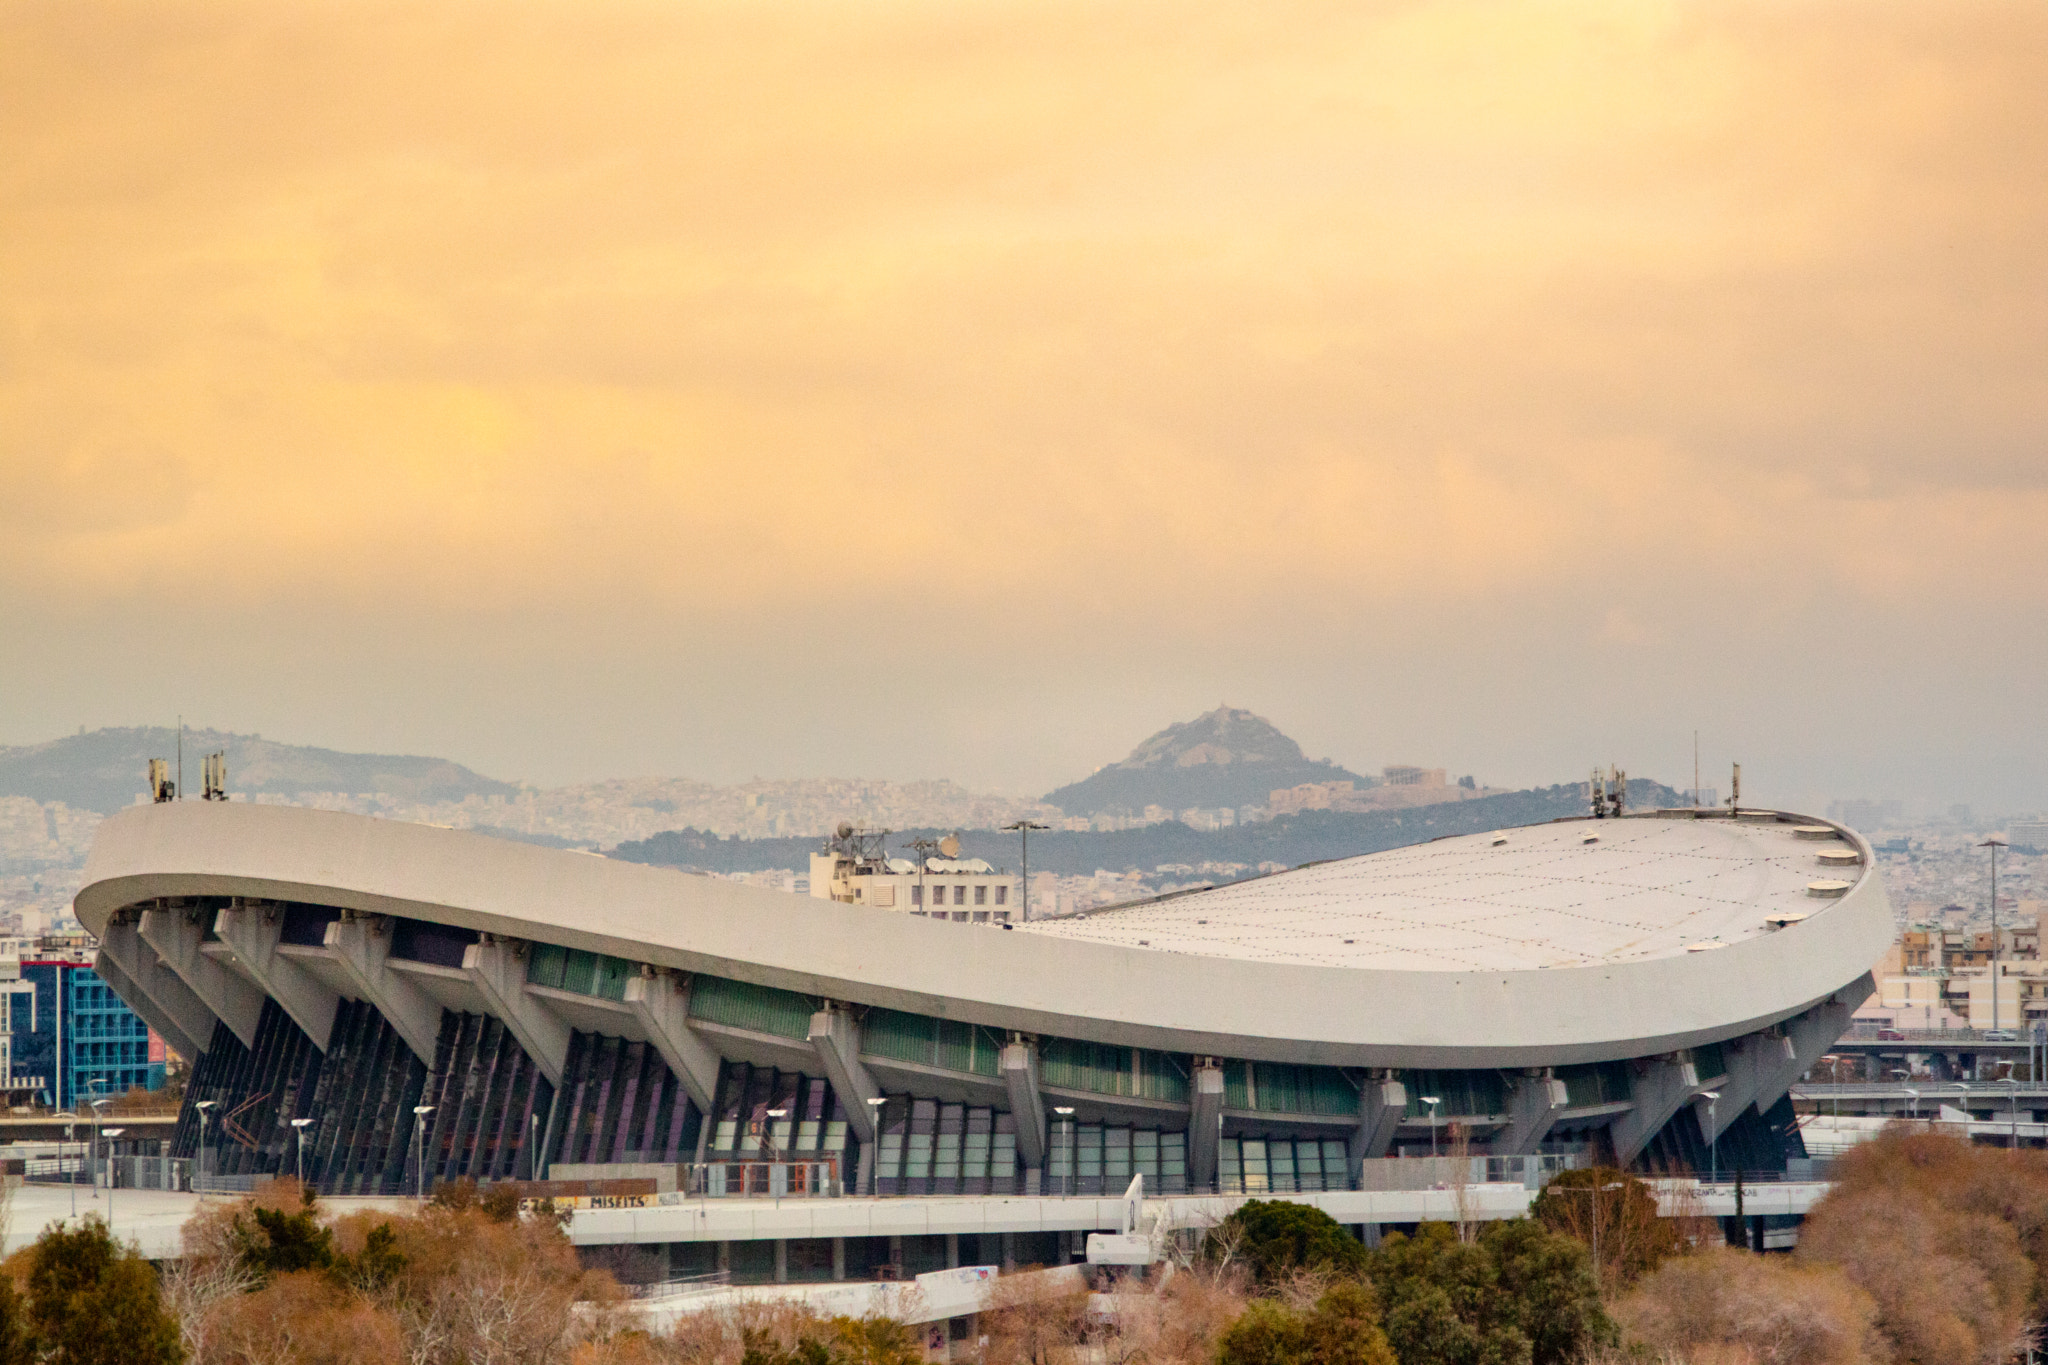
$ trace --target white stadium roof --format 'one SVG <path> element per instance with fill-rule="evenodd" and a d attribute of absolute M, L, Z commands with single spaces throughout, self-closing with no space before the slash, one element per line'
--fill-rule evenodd
<path fill-rule="evenodd" d="M 1692 818 L 1679 811 L 1678 818 L 1570 821 L 1460 837 L 1307 867 L 1234 885 L 1019 927 L 1058 937 L 1225 959 L 1403 971 L 1503 971 L 1629 963 L 1718 947 L 1770 934 L 1829 903 L 1842 877 L 1860 878 L 1868 869 L 1848 862 L 1857 849 L 1830 826 Z"/>

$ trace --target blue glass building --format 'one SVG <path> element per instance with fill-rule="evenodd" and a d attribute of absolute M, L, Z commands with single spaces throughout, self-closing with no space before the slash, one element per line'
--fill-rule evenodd
<path fill-rule="evenodd" d="M 165 1048 L 88 963 L 59 958 L 23 959 L 20 979 L 35 989 L 4 996 L 12 1041 L 12 1075 L 42 1077 L 46 1083 L 37 1098 L 42 1104 L 72 1109 L 98 1095 L 115 1096 L 132 1088 L 161 1089 L 165 1078 Z"/>

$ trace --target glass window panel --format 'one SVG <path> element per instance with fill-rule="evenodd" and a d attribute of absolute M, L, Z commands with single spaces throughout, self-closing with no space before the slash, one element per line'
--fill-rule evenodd
<path fill-rule="evenodd" d="M 1294 1189 L 1295 1168 L 1293 1142 L 1285 1140 L 1278 1140 L 1264 1144 L 1267 1149 L 1268 1174 L 1270 1182 L 1269 1188 L 1275 1191 L 1286 1192 Z"/>
<path fill-rule="evenodd" d="M 962 1135 L 956 1132 L 937 1134 L 932 1173 L 936 1178 L 957 1179 L 961 1173 L 961 1145 Z"/>
<path fill-rule="evenodd" d="M 1247 1139 L 1240 1143 L 1244 1170 L 1244 1190 L 1249 1193 L 1263 1193 L 1269 1191 L 1267 1145 L 1263 1140 Z"/>
<path fill-rule="evenodd" d="M 835 1120 L 825 1123 L 824 1151 L 843 1152 L 847 1145 L 847 1123 L 843 1120 Z"/>

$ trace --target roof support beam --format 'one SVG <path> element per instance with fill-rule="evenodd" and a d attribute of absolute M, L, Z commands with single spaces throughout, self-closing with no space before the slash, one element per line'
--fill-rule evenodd
<path fill-rule="evenodd" d="M 571 1027 L 538 998 L 525 990 L 527 964 L 523 944 L 487 935 L 480 942 L 466 947 L 462 970 L 482 996 L 491 1012 L 499 1018 L 552 1084 L 559 1087 L 565 1070 L 571 1035 Z"/>
<path fill-rule="evenodd" d="M 1566 1085 L 1546 1069 L 1541 1074 L 1512 1077 L 1509 1099 L 1509 1125 L 1490 1145 L 1490 1150 L 1499 1154 L 1524 1155 L 1535 1153 L 1569 1103 Z"/>
<path fill-rule="evenodd" d="M 101 955 L 115 963 L 139 993 L 159 1011 L 171 1026 L 168 1030 L 151 1022 L 166 1039 L 183 1039 L 193 1050 L 178 1049 L 188 1061 L 195 1061 L 210 1045 L 218 1019 L 210 1007 L 163 962 L 153 948 L 141 939 L 131 912 L 125 911 L 108 922 L 101 941 Z"/>
<path fill-rule="evenodd" d="M 360 916 L 349 911 L 326 926 L 324 943 L 361 994 L 399 1034 L 413 1053 L 431 1070 L 435 1064 L 443 1008 L 411 980 L 386 965 L 391 949 L 389 921 L 380 916 Z"/>
<path fill-rule="evenodd" d="M 1405 1085 L 1389 1076 L 1381 1079 L 1368 1079 L 1361 1088 L 1359 1122 L 1348 1144 L 1353 1176 L 1357 1176 L 1361 1160 L 1383 1158 L 1390 1150 L 1408 1105 L 1408 1097 Z"/>
<path fill-rule="evenodd" d="M 1046 1112 L 1039 1086 L 1039 1073 L 1036 1043 L 1020 1037 L 1005 1045 L 1000 1057 L 999 1068 L 1008 1091 L 1012 1114 L 1015 1122 L 1018 1154 L 1028 1169 L 1043 1171 L 1048 1153 Z"/>
<path fill-rule="evenodd" d="M 876 1141 L 875 1107 L 866 1102 L 882 1094 L 879 1087 L 860 1060 L 858 1024 L 846 1010 L 829 1007 L 812 1014 L 807 1037 L 816 1051 L 820 1065 L 847 1114 L 849 1130 L 863 1146 Z"/>
<path fill-rule="evenodd" d="M 143 912 L 138 933 L 158 955 L 233 1033 L 246 1047 L 254 1049 L 264 996 L 255 986 L 210 958 L 202 950 L 206 930 L 198 918 L 207 912 L 196 909 L 168 909 L 152 907 Z"/>
<path fill-rule="evenodd" d="M 1699 1082 L 1694 1064 L 1679 1053 L 1635 1064 L 1641 1067 L 1632 1078 L 1631 1097 L 1632 1109 L 1614 1117 L 1609 1128 L 1618 1167 L 1627 1168 L 1679 1109 L 1698 1092 Z"/>
<path fill-rule="evenodd" d="M 625 985 L 624 1003 L 639 1022 L 708 1124 L 712 1112 L 722 1059 L 718 1051 L 688 1024 L 688 986 L 677 975 L 665 972 L 629 978 Z"/>
<path fill-rule="evenodd" d="M 234 951 L 240 963 L 292 1018 L 322 1053 L 327 1051 L 340 997 L 296 963 L 277 954 L 283 926 L 279 907 L 252 907 L 238 900 L 216 913 L 215 934 Z"/>
<path fill-rule="evenodd" d="M 1691 1102 L 1704 1141 L 1711 1144 L 1749 1107 L 1768 1080 L 1797 1058 L 1792 1040 L 1779 1029 L 1769 1029 L 1746 1035 L 1723 1044 L 1727 1075 L 1711 1101 L 1703 1093 Z"/>
<path fill-rule="evenodd" d="M 1192 1077 L 1191 1106 L 1187 1145 L 1189 1191 L 1210 1189 L 1217 1186 L 1220 1135 L 1225 1096 L 1225 1081 L 1223 1069 L 1213 1057 L 1199 1060 Z"/>
<path fill-rule="evenodd" d="M 1867 972 L 1857 980 L 1782 1026 L 1792 1046 L 1792 1055 L 1762 1079 L 1753 1100 L 1760 1114 L 1775 1104 L 1796 1080 L 1836 1043 L 1848 1028 L 1852 1015 L 1875 989 L 1873 976 Z"/>
<path fill-rule="evenodd" d="M 182 1058 L 197 1059 L 199 1049 L 169 1015 L 135 983 L 103 941 L 94 961 L 94 970 L 146 1024 L 167 1042 Z"/>

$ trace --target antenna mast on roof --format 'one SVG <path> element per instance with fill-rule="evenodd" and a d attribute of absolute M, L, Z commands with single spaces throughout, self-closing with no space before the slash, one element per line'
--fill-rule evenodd
<path fill-rule="evenodd" d="M 1741 767 L 1739 763 L 1734 763 L 1732 767 L 1731 794 L 1728 800 L 1731 816 L 1739 814 Z"/>

